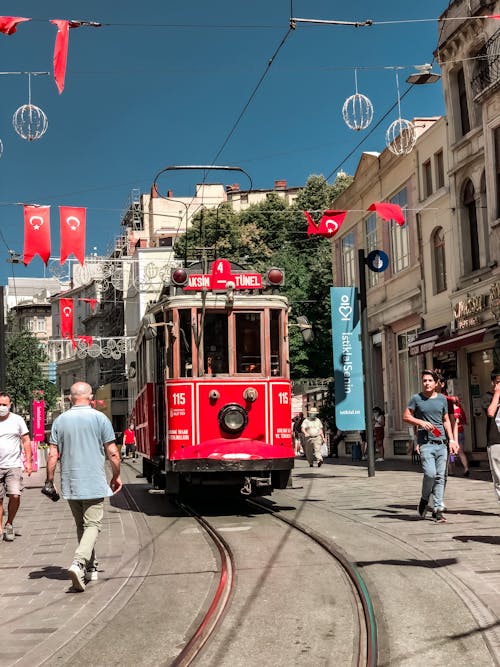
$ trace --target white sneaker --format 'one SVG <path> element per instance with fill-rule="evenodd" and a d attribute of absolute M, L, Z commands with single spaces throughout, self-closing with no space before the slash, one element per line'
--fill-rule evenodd
<path fill-rule="evenodd" d="M 76 561 L 74 561 L 68 570 L 68 575 L 72 582 L 73 588 L 77 591 L 83 592 L 85 589 L 85 569 L 83 565 Z"/>
<path fill-rule="evenodd" d="M 384 458 L 378 458 L 377 457 L 376 462 L 384 462 Z"/>
<path fill-rule="evenodd" d="M 85 580 L 86 582 L 91 581 L 97 581 L 98 579 L 98 573 L 97 564 L 93 564 L 95 565 L 88 567 L 85 571 Z"/>

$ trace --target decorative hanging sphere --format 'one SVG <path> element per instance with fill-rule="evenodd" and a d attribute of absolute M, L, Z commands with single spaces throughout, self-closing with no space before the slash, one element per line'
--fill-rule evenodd
<path fill-rule="evenodd" d="M 356 93 L 345 100 L 342 110 L 343 119 L 349 128 L 356 131 L 364 130 L 370 125 L 373 119 L 373 106 L 369 98 L 359 93 Z"/>
<path fill-rule="evenodd" d="M 28 141 L 34 141 L 40 139 L 46 132 L 48 125 L 48 120 L 45 114 L 39 107 L 29 104 L 21 106 L 17 109 L 13 116 L 13 125 L 16 132 L 19 136 Z"/>
<path fill-rule="evenodd" d="M 0 141 L 0 158 L 2 157 L 3 153 L 3 144 L 1 140 Z"/>
<path fill-rule="evenodd" d="M 416 133 L 415 128 L 412 122 L 399 117 L 390 125 L 386 132 L 386 144 L 390 151 L 397 156 L 401 156 L 409 154 L 412 150 L 416 142 Z"/>

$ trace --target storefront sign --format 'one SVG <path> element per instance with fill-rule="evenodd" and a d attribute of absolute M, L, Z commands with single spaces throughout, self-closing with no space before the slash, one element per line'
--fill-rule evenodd
<path fill-rule="evenodd" d="M 334 371 L 335 385 L 335 415 L 337 427 L 343 431 L 365 430 L 364 390 L 362 359 L 361 334 L 361 326 L 356 287 L 331 287 L 331 307 Z"/>

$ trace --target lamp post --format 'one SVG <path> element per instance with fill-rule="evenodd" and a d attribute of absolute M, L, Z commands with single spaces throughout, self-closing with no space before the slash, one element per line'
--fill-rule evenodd
<path fill-rule="evenodd" d="M 360 318 L 361 322 L 361 342 L 364 378 L 364 389 L 365 425 L 367 444 L 368 468 L 368 476 L 372 478 L 375 474 L 375 459 L 373 433 L 372 417 L 373 403 L 371 378 L 368 374 L 372 367 L 371 358 L 371 351 L 369 343 L 369 339 L 366 290 L 366 259 L 364 249 L 359 249 L 358 254 Z"/>

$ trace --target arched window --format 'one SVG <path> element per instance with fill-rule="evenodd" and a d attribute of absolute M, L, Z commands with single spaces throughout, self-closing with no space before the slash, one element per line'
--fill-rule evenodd
<path fill-rule="evenodd" d="M 434 293 L 437 294 L 446 290 L 447 286 L 445 252 L 445 246 L 444 231 L 442 227 L 438 227 L 434 232 L 432 236 L 433 263 L 434 277 Z"/>
<path fill-rule="evenodd" d="M 474 186 L 471 180 L 467 180 L 463 192 L 463 205 L 466 212 L 466 223 L 467 227 L 464 237 L 465 242 L 470 244 L 470 265 L 471 271 L 479 270 L 480 266 L 479 240 L 478 235 L 478 225 Z"/>

